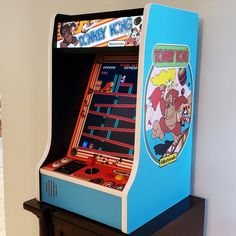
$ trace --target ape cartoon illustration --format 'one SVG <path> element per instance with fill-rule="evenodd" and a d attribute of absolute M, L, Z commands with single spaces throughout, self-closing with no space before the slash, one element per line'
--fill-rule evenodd
<path fill-rule="evenodd" d="M 172 133 L 174 140 L 174 142 L 176 142 L 178 137 L 181 133 L 181 126 L 180 122 L 178 122 L 177 118 L 178 112 L 182 104 L 186 104 L 187 103 L 191 104 L 191 95 L 187 98 L 183 95 L 184 90 L 182 90 L 181 95 L 182 96 L 179 96 L 179 92 L 175 89 L 171 89 L 167 94 L 165 98 L 163 96 L 160 100 L 160 107 L 162 116 L 160 119 L 160 121 L 156 120 L 153 124 L 152 134 L 152 138 L 158 138 L 163 139 L 165 134 L 165 133 L 170 132 Z"/>
<path fill-rule="evenodd" d="M 144 113 L 144 136 L 147 150 L 151 159 L 161 167 L 168 165 L 176 161 L 186 145 L 191 145 L 191 139 L 188 139 L 189 134 L 191 135 L 192 130 L 191 128 L 193 108 L 192 98 L 193 94 L 193 75 L 191 67 L 189 63 L 190 58 L 190 54 L 188 46 L 184 45 L 157 44 L 153 49 L 153 51 L 151 59 L 152 61 L 146 81 L 145 92 L 145 103 L 143 109 Z M 185 54 L 187 55 L 184 62 L 181 58 L 180 60 L 179 54 Z"/>
<path fill-rule="evenodd" d="M 63 48 L 68 48 L 69 45 L 72 44 L 75 46 L 78 44 L 78 40 L 77 39 L 74 35 L 77 29 L 77 25 L 73 22 L 72 23 L 68 23 L 64 24 L 62 22 L 61 26 L 60 33 L 63 38 L 63 40 L 60 44 L 60 47 Z"/>
<path fill-rule="evenodd" d="M 172 89 L 174 83 L 176 71 L 175 69 L 169 69 L 166 71 L 167 70 L 163 70 L 158 74 L 157 74 L 153 77 L 150 80 L 153 86 L 155 86 L 155 88 L 152 92 L 148 99 L 148 101 L 146 105 L 146 111 L 147 113 L 149 109 L 149 115 L 148 124 L 151 125 L 152 125 L 153 121 L 153 113 L 156 111 L 162 97 L 163 98 L 165 94 L 165 93 Z"/>
<path fill-rule="evenodd" d="M 112 88 L 114 83 L 112 82 L 107 82 L 103 88 L 102 87 L 101 92 L 105 92 L 110 93 L 112 92 Z"/>
<path fill-rule="evenodd" d="M 148 124 L 152 125 L 151 120 L 153 113 L 153 111 L 156 111 L 158 105 L 161 99 L 164 95 L 166 87 L 164 86 L 159 86 L 161 87 L 156 87 L 149 98 L 150 102 L 147 106 L 146 104 L 146 112 L 149 107 L 153 108 L 152 109 L 152 111 L 150 113 L 150 119 L 148 120 Z"/>

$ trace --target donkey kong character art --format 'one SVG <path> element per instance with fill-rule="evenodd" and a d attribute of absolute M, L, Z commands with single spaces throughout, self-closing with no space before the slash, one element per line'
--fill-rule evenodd
<path fill-rule="evenodd" d="M 186 104 L 187 103 L 191 104 L 191 99 L 192 101 L 191 94 L 187 99 L 184 95 L 183 97 L 184 90 L 181 91 L 181 96 L 179 96 L 179 92 L 175 89 L 171 89 L 167 94 L 165 99 L 163 96 L 160 101 L 160 107 L 162 116 L 158 122 L 158 120 L 154 121 L 152 131 L 152 138 L 158 138 L 163 139 L 165 134 L 165 133 L 170 132 L 172 133 L 174 140 L 174 142 L 176 142 L 178 137 L 181 133 L 181 125 L 179 121 L 178 123 L 177 116 L 178 110 L 179 110 L 182 104 Z"/>
<path fill-rule="evenodd" d="M 78 42 L 77 38 L 73 35 L 77 29 L 77 25 L 73 22 L 72 23 L 68 24 L 70 23 L 62 24 L 61 26 L 60 33 L 63 39 L 64 40 L 60 43 L 60 47 L 63 48 L 68 48 L 69 45 L 72 44 L 75 46 L 79 43 Z"/>

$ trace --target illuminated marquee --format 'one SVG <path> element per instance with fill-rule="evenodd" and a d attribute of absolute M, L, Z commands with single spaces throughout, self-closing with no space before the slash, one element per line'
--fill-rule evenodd
<path fill-rule="evenodd" d="M 60 22 L 58 25 L 56 48 L 65 48 L 98 47 L 113 47 L 134 46 L 138 46 L 139 44 L 141 27 L 142 23 L 142 16 L 131 16 L 129 17 L 114 18 L 104 19 L 90 20 L 67 22 Z"/>

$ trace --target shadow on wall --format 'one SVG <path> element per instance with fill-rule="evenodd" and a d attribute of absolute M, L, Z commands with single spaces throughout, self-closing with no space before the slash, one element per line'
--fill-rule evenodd
<path fill-rule="evenodd" d="M 198 119 L 199 99 L 199 91 L 201 76 L 200 66 L 201 64 L 202 41 L 203 23 L 203 19 L 200 18 L 199 21 L 199 26 L 198 45 L 197 65 L 195 89 L 195 106 L 194 111 L 195 117 L 193 131 L 194 135 L 193 140 L 193 147 L 192 166 L 192 173 L 191 190 L 191 194 L 195 195 L 194 194 L 195 180 L 195 171 L 197 154 L 197 145 L 196 140 L 198 128 Z M 208 206 L 208 199 L 205 199 L 205 210 L 204 231 L 204 235 L 207 235 L 207 229 L 206 224 L 207 226 Z M 205 196 L 198 196 L 201 197 L 205 198 Z"/>

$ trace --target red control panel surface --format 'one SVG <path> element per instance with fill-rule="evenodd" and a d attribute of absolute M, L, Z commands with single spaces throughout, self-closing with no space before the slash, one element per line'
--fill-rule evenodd
<path fill-rule="evenodd" d="M 100 163 L 96 161 L 96 158 L 87 158 L 87 160 L 69 157 L 64 158 L 60 159 L 55 162 L 48 165 L 42 168 L 43 169 L 48 170 L 59 173 L 63 175 L 68 175 L 71 177 L 79 179 L 90 182 L 96 184 L 122 191 L 128 180 L 130 174 L 129 170 L 122 168 L 117 168 L 117 166 L 108 164 Z"/>

